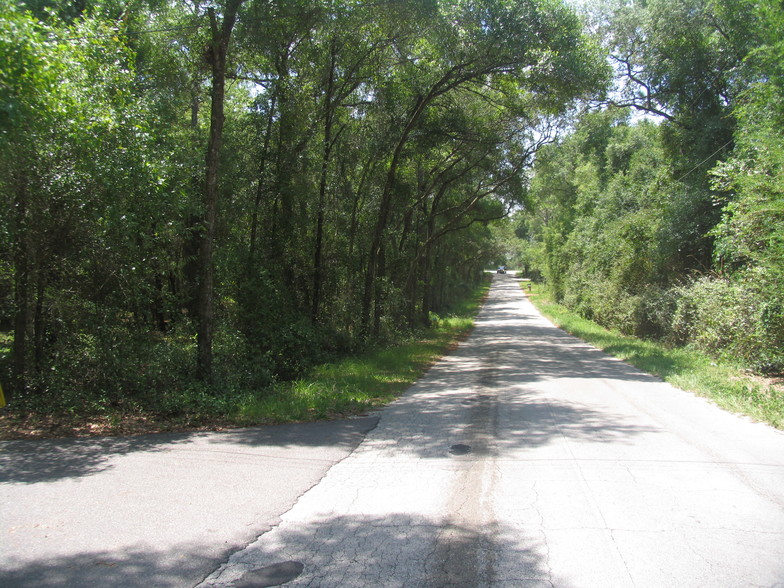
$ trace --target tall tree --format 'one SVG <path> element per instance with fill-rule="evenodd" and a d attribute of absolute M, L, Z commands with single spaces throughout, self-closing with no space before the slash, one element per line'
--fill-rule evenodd
<path fill-rule="evenodd" d="M 384 240 L 391 213 L 398 170 L 403 160 L 405 147 L 426 112 L 443 98 L 461 89 L 481 92 L 483 88 L 497 88 L 506 84 L 506 91 L 529 92 L 534 98 L 529 106 L 556 110 L 571 99 L 594 89 L 601 76 L 601 68 L 582 35 L 579 22 L 572 12 L 560 5 L 539 3 L 511 4 L 489 0 L 485 2 L 446 3 L 438 5 L 438 14 L 434 15 L 424 32 L 424 40 L 410 47 L 403 56 L 408 66 L 404 79 L 411 89 L 404 99 L 404 109 L 381 191 L 377 217 L 369 249 L 362 305 L 362 329 L 368 332 L 373 317 L 372 331 L 377 332 L 382 306 L 378 284 L 384 273 Z"/>
<path fill-rule="evenodd" d="M 211 69 L 211 96 L 210 127 L 205 166 L 204 215 L 199 255 L 199 263 L 201 275 L 198 300 L 198 362 L 200 377 L 208 381 L 212 375 L 214 316 L 214 285 L 215 269 L 213 263 L 213 255 L 218 198 L 218 185 L 220 166 L 220 156 L 225 119 L 224 108 L 228 50 L 233 29 L 236 22 L 239 10 L 244 0 L 226 0 L 221 20 L 212 6 L 206 8 L 210 20 L 211 44 L 206 48 L 205 57 Z"/>
<path fill-rule="evenodd" d="M 618 0 L 601 6 L 610 8 L 605 12 L 600 9 L 598 27 L 616 70 L 616 86 L 607 103 L 631 108 L 664 121 L 666 153 L 673 163 L 672 176 L 682 182 L 681 203 L 684 220 L 681 229 L 681 262 L 692 269 L 708 268 L 711 262 L 712 240 L 708 233 L 718 220 L 718 208 L 713 205 L 714 196 L 706 172 L 719 160 L 732 150 L 734 119 L 731 115 L 731 106 L 738 93 L 737 70 L 749 48 L 753 20 L 750 10 L 722 10 L 722 3 L 711 0 L 653 0 L 643 3 Z M 739 7 L 746 1 L 733 4 Z"/>

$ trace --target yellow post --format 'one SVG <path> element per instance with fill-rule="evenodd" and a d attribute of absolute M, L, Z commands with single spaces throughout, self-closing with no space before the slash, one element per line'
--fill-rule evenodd
<path fill-rule="evenodd" d="M 4 407 L 6 404 L 6 403 L 3 392 L 2 385 L 0 382 L 0 408 Z"/>

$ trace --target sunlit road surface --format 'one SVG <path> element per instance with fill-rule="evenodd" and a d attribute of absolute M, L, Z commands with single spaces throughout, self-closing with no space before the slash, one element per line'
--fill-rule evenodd
<path fill-rule="evenodd" d="M 332 467 L 320 483 L 303 495 L 277 526 L 234 555 L 200 585 L 205 586 L 295 586 L 348 587 L 613 586 L 714 587 L 784 586 L 784 434 L 722 411 L 709 402 L 673 388 L 557 330 L 534 310 L 513 276 L 496 276 L 490 297 L 479 318 L 474 334 L 383 413 L 379 424 L 349 457 Z"/>

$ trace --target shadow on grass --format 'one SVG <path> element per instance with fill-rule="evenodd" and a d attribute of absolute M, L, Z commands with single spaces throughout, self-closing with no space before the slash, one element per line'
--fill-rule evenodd
<path fill-rule="evenodd" d="M 383 406 L 399 395 L 427 371 L 453 345 L 460 329 L 427 334 L 423 340 L 412 341 L 333 364 L 324 365 L 314 369 L 310 376 L 296 381 L 279 384 L 272 393 L 253 398 L 238 408 L 238 414 L 248 421 L 296 422 L 358 414 Z"/>

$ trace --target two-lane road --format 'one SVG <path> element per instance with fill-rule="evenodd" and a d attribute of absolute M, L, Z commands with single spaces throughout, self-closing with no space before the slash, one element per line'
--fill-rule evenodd
<path fill-rule="evenodd" d="M 603 354 L 553 327 L 536 312 L 512 276 L 497 276 L 473 334 L 377 418 L 188 435 L 158 435 L 121 439 L 0 443 L 0 586 L 7 587 L 258 587 L 278 585 L 334 588 L 531 586 L 582 587 L 784 587 L 784 433 L 728 413 Z"/>
<path fill-rule="evenodd" d="M 512 276 L 498 276 L 472 336 L 383 413 L 379 424 L 350 456 L 338 464 L 283 517 L 281 524 L 232 557 L 201 586 L 268 586 L 288 581 L 287 586 L 358 587 L 381 586 L 602 586 L 698 586 L 713 587 L 784 586 L 784 434 L 728 413 L 607 356 L 555 328 L 535 311 Z"/>

